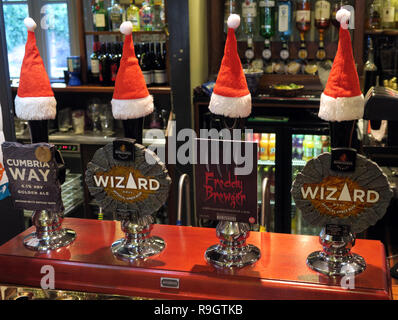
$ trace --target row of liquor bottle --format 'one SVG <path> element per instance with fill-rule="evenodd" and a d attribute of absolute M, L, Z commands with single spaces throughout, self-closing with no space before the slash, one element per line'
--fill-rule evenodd
<path fill-rule="evenodd" d="M 104 86 L 114 86 L 118 69 L 120 65 L 120 61 L 122 57 L 123 43 L 115 42 L 117 43 L 108 43 L 94 42 L 93 52 L 90 58 L 91 71 L 90 74 L 90 83 L 103 85 Z M 166 59 L 166 46 L 164 42 L 150 43 L 135 43 L 135 53 L 138 60 L 147 85 L 148 86 L 156 85 L 157 86 L 167 84 Z"/>
<path fill-rule="evenodd" d="M 369 4 L 366 22 L 366 28 L 370 30 L 375 29 L 394 29 L 398 28 L 398 0 L 371 0 Z"/>
<path fill-rule="evenodd" d="M 94 31 L 119 31 L 121 24 L 125 21 L 131 21 L 133 27 L 133 31 L 160 31 L 164 29 L 165 25 L 165 21 L 164 0 L 134 0 L 112 0 L 110 8 L 105 8 L 105 0 L 93 0 L 92 7 Z"/>
<path fill-rule="evenodd" d="M 305 32 L 309 31 L 311 27 L 312 15 L 314 15 L 315 27 L 319 30 L 324 30 L 328 29 L 331 23 L 338 28 L 340 23 L 336 20 L 336 12 L 343 6 L 353 7 L 351 1 L 345 0 L 281 0 L 226 0 L 224 17 L 225 19 L 225 33 L 227 30 L 227 26 L 226 22 L 230 14 L 236 13 L 242 16 L 241 31 L 245 35 L 252 38 L 258 34 L 264 38 L 269 39 L 278 34 L 282 38 L 286 40 L 292 35 L 294 23 L 300 32 Z"/>
<path fill-rule="evenodd" d="M 308 74 L 315 75 L 318 71 L 318 62 L 325 62 L 331 66 L 331 61 L 327 59 L 327 55 L 324 42 L 326 32 L 331 24 L 335 25 L 334 33 L 338 34 L 339 23 L 336 19 L 336 13 L 343 6 L 355 14 L 350 0 L 337 0 L 333 1 L 323 0 L 281 0 L 277 1 L 269 0 L 262 1 L 252 0 L 235 1 L 229 0 L 225 2 L 225 17 L 234 12 L 242 15 L 242 23 L 239 32 L 239 39 L 247 41 L 247 46 L 242 61 L 246 69 L 261 70 L 266 73 L 293 74 Z M 311 29 L 312 24 L 317 30 L 317 39 L 318 47 L 315 54 L 315 59 L 309 57 L 306 35 Z M 289 43 L 292 39 L 294 24 L 299 34 L 299 46 L 296 60 L 290 59 L 290 52 Z M 255 41 L 260 35 L 264 41 L 261 59 L 255 56 Z M 273 40 L 281 40 L 281 46 L 278 59 L 273 56 L 272 44 Z"/>

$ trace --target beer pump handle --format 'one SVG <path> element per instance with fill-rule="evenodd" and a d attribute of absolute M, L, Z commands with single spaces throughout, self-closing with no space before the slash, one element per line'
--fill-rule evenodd
<path fill-rule="evenodd" d="M 192 226 L 191 221 L 191 213 L 190 206 L 191 208 L 190 191 L 190 179 L 188 175 L 187 174 L 183 174 L 180 178 L 179 182 L 178 195 L 178 205 L 177 218 L 176 225 L 178 226 L 182 226 L 182 213 L 183 191 L 185 187 L 186 206 L 187 226 Z M 194 221 L 195 225 L 198 226 L 197 220 L 195 216 Z"/>
<path fill-rule="evenodd" d="M 267 213 L 270 213 L 270 187 L 269 180 L 268 178 L 264 178 L 262 182 L 262 194 L 261 213 L 260 228 L 260 232 L 266 232 L 268 222 L 269 222 L 267 218 Z"/>
<path fill-rule="evenodd" d="M 127 138 L 135 139 L 138 144 L 142 144 L 143 142 L 143 132 L 144 118 L 138 118 L 136 119 L 131 119 L 123 120 L 123 124 L 125 136 Z"/>
<path fill-rule="evenodd" d="M 31 140 L 32 144 L 42 142 L 47 143 L 49 142 L 48 129 L 48 120 L 32 120 L 28 121 L 30 132 Z"/>

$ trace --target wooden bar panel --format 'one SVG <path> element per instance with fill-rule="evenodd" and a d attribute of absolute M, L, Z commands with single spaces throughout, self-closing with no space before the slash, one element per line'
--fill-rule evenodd
<path fill-rule="evenodd" d="M 380 241 L 358 240 L 353 251 L 363 256 L 368 264 L 366 270 L 355 278 L 355 289 L 347 290 L 341 287 L 341 280 L 325 277 L 311 270 L 306 264 L 306 258 L 310 253 L 321 249 L 318 237 L 280 234 L 251 232 L 247 242 L 261 249 L 261 259 L 252 266 L 237 270 L 217 270 L 207 264 L 204 258 L 205 249 L 218 242 L 214 229 L 155 225 L 151 233 L 166 240 L 166 248 L 161 254 L 139 262 L 129 262 L 116 259 L 109 248 L 114 241 L 123 237 L 119 222 L 76 219 L 69 218 L 64 220 L 63 226 L 77 231 L 77 240 L 68 247 L 46 254 L 30 251 L 24 248 L 22 242 L 23 238 L 32 231 L 32 228 L 19 235 L 0 248 L 0 283 L 4 283 L 40 287 L 40 281 L 43 276 L 40 272 L 42 265 L 52 265 L 55 270 L 55 289 L 168 299 L 330 299 L 392 299 L 391 282 L 387 266 L 384 247 Z M 180 280 L 180 287 L 176 289 L 161 288 L 160 283 L 162 277 L 176 278 Z"/>

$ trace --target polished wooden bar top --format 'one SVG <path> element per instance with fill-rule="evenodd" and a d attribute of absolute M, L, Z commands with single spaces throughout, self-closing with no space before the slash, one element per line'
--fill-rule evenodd
<path fill-rule="evenodd" d="M 55 289 L 135 296 L 160 299 L 391 299 L 391 280 L 389 276 L 384 247 L 380 241 L 358 240 L 352 251 L 366 258 L 367 268 L 363 273 L 355 277 L 354 289 L 344 289 L 341 285 L 341 279 L 331 279 L 311 270 L 306 264 L 306 257 L 314 251 L 321 250 L 318 237 L 283 234 L 251 232 L 247 242 L 261 249 L 261 259 L 254 265 L 237 270 L 221 271 L 207 264 L 204 255 L 207 248 L 218 243 L 214 229 L 160 225 L 154 225 L 151 235 L 155 235 L 164 239 L 167 247 L 161 254 L 140 262 L 133 263 L 119 260 L 113 256 L 110 248 L 112 243 L 124 236 L 120 228 L 120 223 L 115 221 L 102 221 L 68 218 L 63 221 L 63 227 L 77 231 L 77 238 L 70 246 L 45 254 L 28 250 L 23 245 L 23 238 L 35 229 L 30 228 L 0 247 L 0 283 L 14 284 L 39 287 L 42 276 L 41 268 L 47 264 L 55 268 Z M 179 289 L 161 288 L 162 277 L 179 279 Z"/>

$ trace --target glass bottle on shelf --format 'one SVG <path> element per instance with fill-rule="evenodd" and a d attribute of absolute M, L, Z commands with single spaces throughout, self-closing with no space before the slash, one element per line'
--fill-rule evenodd
<path fill-rule="evenodd" d="M 260 30 L 260 35 L 266 39 L 270 39 L 274 36 L 275 30 L 275 1 L 273 0 L 264 0 L 259 2 L 259 6 Z"/>
<path fill-rule="evenodd" d="M 257 16 L 257 0 L 243 0 L 242 3 L 242 10 L 243 26 L 243 30 L 244 34 L 248 37 L 254 38 L 256 32 Z"/>
<path fill-rule="evenodd" d="M 311 26 L 311 5 L 310 0 L 297 0 L 296 5 L 296 26 L 299 31 L 305 33 L 305 32 L 310 31 L 309 30 Z"/>
<path fill-rule="evenodd" d="M 151 86 L 153 83 L 153 77 L 152 60 L 150 50 L 150 45 L 147 43 L 142 46 L 141 62 L 140 64 L 143 75 L 147 86 Z"/>
<path fill-rule="evenodd" d="M 118 0 L 112 0 L 112 5 L 108 9 L 108 13 L 110 30 L 113 31 L 119 31 L 120 29 L 120 25 L 122 24 L 123 20 L 124 11 L 122 7 L 120 5 Z"/>
<path fill-rule="evenodd" d="M 127 10 L 130 5 L 130 0 L 119 0 L 119 4 L 122 8 L 123 9 L 123 13 L 122 22 L 127 21 Z"/>
<path fill-rule="evenodd" d="M 100 76 L 99 74 L 100 84 L 103 86 L 108 86 L 110 83 L 110 73 L 109 62 L 107 52 L 107 46 L 104 42 L 101 46 L 101 48 L 99 58 L 99 62 Z"/>
<path fill-rule="evenodd" d="M 387 29 L 395 28 L 395 8 L 394 4 L 392 0 L 384 0 L 384 3 L 382 9 L 382 22 L 381 24 L 382 28 Z"/>
<path fill-rule="evenodd" d="M 110 58 L 110 82 L 112 86 L 114 86 L 116 79 L 117 74 L 119 65 L 119 62 L 117 48 L 117 44 L 115 43 L 113 44 L 111 44 L 111 49 Z"/>
<path fill-rule="evenodd" d="M 364 66 L 364 95 L 368 92 L 371 87 L 376 86 L 376 81 L 377 77 L 378 69 L 374 61 L 374 50 L 372 38 L 369 35 L 368 40 L 368 57 L 366 62 Z"/>
<path fill-rule="evenodd" d="M 289 0 L 280 0 L 277 4 L 277 31 L 279 35 L 282 45 L 280 52 L 280 61 L 274 65 L 274 72 L 281 74 L 286 73 L 287 67 L 287 62 L 290 56 L 290 54 L 288 46 L 288 42 L 292 32 L 292 2 Z"/>
<path fill-rule="evenodd" d="M 282 41 L 288 41 L 290 36 L 291 36 L 292 30 L 292 4 L 290 0 L 279 0 L 277 6 L 277 30 Z"/>
<path fill-rule="evenodd" d="M 262 52 L 262 57 L 264 61 L 264 71 L 267 73 L 272 73 L 272 67 L 271 62 L 272 54 L 271 43 L 271 39 L 275 33 L 275 2 L 276 1 L 272 0 L 259 1 L 259 7 L 260 29 L 260 34 L 264 39 L 264 48 Z"/>
<path fill-rule="evenodd" d="M 130 6 L 127 8 L 126 13 L 126 19 L 132 23 L 133 27 L 133 32 L 135 31 L 139 31 L 141 30 L 140 25 L 140 10 L 138 6 L 136 6 L 134 1 L 132 0 L 130 0 Z"/>
<path fill-rule="evenodd" d="M 315 25 L 318 30 L 319 34 L 319 45 L 318 49 L 316 53 L 316 58 L 321 61 L 326 58 L 326 52 L 324 46 L 324 33 L 328 28 L 330 24 L 331 10 L 331 6 L 329 1 L 325 0 L 319 0 L 315 2 Z"/>
<path fill-rule="evenodd" d="M 94 31 L 108 31 L 108 16 L 107 11 L 104 6 L 104 0 L 95 0 L 93 6 L 92 5 L 93 21 Z"/>
<path fill-rule="evenodd" d="M 234 0 L 225 0 L 224 7 L 224 33 L 227 34 L 228 32 L 228 26 L 227 22 L 230 15 L 236 13 L 236 1 Z"/>
<path fill-rule="evenodd" d="M 330 2 L 326 0 L 319 0 L 315 2 L 315 24 L 317 29 L 320 30 L 326 30 L 329 26 L 330 24 L 331 8 Z"/>
<path fill-rule="evenodd" d="M 298 52 L 298 57 L 302 60 L 306 60 L 308 55 L 308 51 L 307 51 L 305 39 L 305 35 L 309 30 L 311 26 L 311 4 L 309 0 L 298 0 L 296 4 L 296 26 L 299 31 L 300 35 L 300 48 Z"/>
<path fill-rule="evenodd" d="M 154 83 L 154 72 L 156 65 L 155 66 L 156 54 L 156 47 L 154 42 L 153 42 L 149 44 L 150 60 L 152 71 L 152 83 Z"/>
<path fill-rule="evenodd" d="M 153 5 L 153 30 L 158 31 L 164 30 L 163 29 L 165 25 L 165 21 L 164 4 L 164 0 L 154 0 Z"/>
<path fill-rule="evenodd" d="M 100 75 L 99 58 L 101 45 L 100 43 L 96 41 L 93 46 L 93 52 L 90 57 L 91 73 L 91 81 L 95 84 L 99 84 L 100 82 Z"/>
<path fill-rule="evenodd" d="M 156 52 L 154 62 L 154 84 L 157 85 L 163 85 L 167 83 L 166 69 L 166 65 L 165 60 L 162 54 L 161 47 L 161 43 L 157 43 L 156 46 Z"/>
<path fill-rule="evenodd" d="M 112 80 L 112 68 L 111 70 L 113 55 L 113 45 L 110 41 L 106 46 L 106 51 L 107 69 L 107 86 L 111 86 L 113 85 Z"/>
<path fill-rule="evenodd" d="M 151 1 L 146 1 L 148 0 L 144 1 L 140 10 L 140 16 L 141 30 L 144 31 L 153 31 L 153 20 L 154 16 L 153 5 L 153 0 Z"/>
<path fill-rule="evenodd" d="M 375 29 L 380 29 L 381 27 L 381 5 L 380 0 L 374 0 L 369 4 L 368 14 L 366 22 L 366 29 L 370 30 Z"/>

